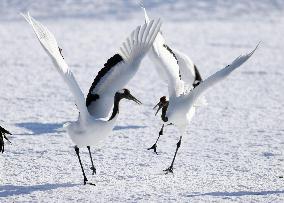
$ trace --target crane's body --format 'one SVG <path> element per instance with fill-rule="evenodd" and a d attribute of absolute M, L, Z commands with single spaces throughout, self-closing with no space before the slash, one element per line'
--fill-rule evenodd
<path fill-rule="evenodd" d="M 180 95 L 176 94 L 172 94 L 167 102 L 166 97 L 162 97 L 157 105 L 155 105 L 159 107 L 156 113 L 156 115 L 161 108 L 162 110 L 162 120 L 167 124 L 174 124 L 179 130 L 181 134 L 179 141 L 177 144 L 177 148 L 172 163 L 168 169 L 165 170 L 168 172 L 173 172 L 173 165 L 178 149 L 181 144 L 181 140 L 186 128 L 189 124 L 195 112 L 195 103 L 200 97 L 203 94 L 210 88 L 224 79 L 232 73 L 236 69 L 248 60 L 254 53 L 258 46 L 252 51 L 248 54 L 241 56 L 237 58 L 229 65 L 212 75 L 188 92 Z"/>
<path fill-rule="evenodd" d="M 71 139 L 75 145 L 75 150 L 78 157 L 84 178 L 84 185 L 88 181 L 83 168 L 79 153 L 79 147 L 87 147 L 91 158 L 93 174 L 96 172 L 92 159 L 90 150 L 90 146 L 96 146 L 111 133 L 119 112 L 119 102 L 123 99 L 132 100 L 141 105 L 141 102 L 131 95 L 129 90 L 123 88 L 130 81 L 137 71 L 141 61 L 152 44 L 161 26 L 160 20 L 153 20 L 147 24 L 142 25 L 137 27 L 126 40 L 115 55 L 108 59 L 104 66 L 98 73 L 91 86 L 86 99 L 77 82 L 72 72 L 69 68 L 62 55 L 62 50 L 58 45 L 54 35 L 44 26 L 39 22 L 32 18 L 29 14 L 23 15 L 32 27 L 40 43 L 44 49 L 51 58 L 57 70 L 69 88 L 74 97 L 76 105 L 79 111 L 78 120 L 64 125 Z"/>
<path fill-rule="evenodd" d="M 198 106 L 208 104 L 202 96 L 208 88 L 219 82 L 225 78 L 234 70 L 242 65 L 246 61 L 247 61 L 257 48 L 248 54 L 237 58 L 229 65 L 212 75 L 210 77 L 203 81 L 197 68 L 189 57 L 185 54 L 177 50 L 171 49 L 167 44 L 161 32 L 159 32 L 149 52 L 149 56 L 155 65 L 156 70 L 161 79 L 165 82 L 168 88 L 169 97 L 168 101 L 166 96 L 161 97 L 159 103 L 154 108 L 158 107 L 157 114 L 161 108 L 162 110 L 161 118 L 164 123 L 159 133 L 159 136 L 153 146 L 147 150 L 153 149 L 156 154 L 157 141 L 163 133 L 164 126 L 174 124 L 179 130 L 181 135 L 177 145 L 176 151 L 172 162 L 169 168 L 166 169 L 167 172 L 173 172 L 173 165 L 179 148 L 181 144 L 182 137 L 187 127 L 195 114 L 196 108 Z M 142 1 L 140 5 L 144 12 L 145 23 L 149 23 L 150 21 Z"/>
<path fill-rule="evenodd" d="M 153 44 L 148 53 L 149 58 L 151 59 L 154 64 L 156 71 L 163 82 L 167 85 L 169 97 L 172 101 L 177 103 L 182 102 L 180 97 L 188 92 L 195 87 L 199 85 L 202 80 L 201 76 L 196 66 L 188 56 L 180 51 L 170 48 L 161 32 L 159 32 Z M 205 98 L 199 98 L 187 112 L 185 113 L 184 109 L 177 107 L 172 108 L 172 105 L 169 106 L 167 110 L 168 118 L 167 124 L 173 124 L 175 120 L 179 120 L 182 122 L 175 122 L 179 127 L 180 131 L 184 131 L 185 127 L 191 120 L 195 113 L 195 108 L 198 106 L 207 105 Z M 153 149 L 156 154 L 157 143 L 160 137 L 163 133 L 164 125 L 163 125 L 159 133 L 159 137 L 158 138 L 152 147 L 148 148 L 148 150 Z M 149 24 L 150 20 L 145 8 L 142 3 L 141 6 L 144 12 L 145 22 Z"/>

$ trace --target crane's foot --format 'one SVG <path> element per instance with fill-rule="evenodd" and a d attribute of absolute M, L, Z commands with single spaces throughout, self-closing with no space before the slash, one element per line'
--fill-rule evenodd
<path fill-rule="evenodd" d="M 86 185 L 88 181 L 88 180 L 84 175 L 84 185 Z"/>
<path fill-rule="evenodd" d="M 146 150 L 149 150 L 153 149 L 154 151 L 154 153 L 158 154 L 157 151 L 157 147 L 156 143 L 151 147 Z"/>
<path fill-rule="evenodd" d="M 92 175 L 96 174 L 96 168 L 92 166 L 92 167 L 89 168 L 92 170 Z"/>
<path fill-rule="evenodd" d="M 88 182 L 87 184 L 89 185 L 96 186 L 96 185 L 97 184 L 93 183 Z"/>
<path fill-rule="evenodd" d="M 84 178 L 84 185 L 88 184 L 89 185 L 96 186 L 96 184 L 94 183 L 88 182 L 88 180 L 85 176 Z"/>
<path fill-rule="evenodd" d="M 170 167 L 164 170 L 165 172 L 165 174 L 172 173 L 173 175 L 173 166 L 171 165 Z"/>

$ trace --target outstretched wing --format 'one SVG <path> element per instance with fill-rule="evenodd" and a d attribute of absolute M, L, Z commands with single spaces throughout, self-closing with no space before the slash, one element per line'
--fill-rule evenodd
<path fill-rule="evenodd" d="M 175 49 L 173 50 L 178 61 L 178 63 L 180 71 L 181 80 L 184 81 L 184 92 L 186 92 L 199 85 L 203 80 L 196 66 L 188 56 L 182 52 L 179 51 Z M 205 97 L 201 97 L 196 101 L 195 106 L 203 106 L 207 105 L 207 101 L 206 101 Z"/>
<path fill-rule="evenodd" d="M 28 15 L 22 14 L 30 25 L 31 25 L 37 37 L 45 51 L 46 51 L 51 58 L 57 70 L 64 80 L 68 86 L 72 93 L 75 99 L 75 102 L 81 114 L 87 115 L 87 109 L 85 105 L 85 99 L 83 94 L 71 71 L 63 58 L 61 54 L 56 40 L 53 34 L 43 25 L 30 16 L 28 12 Z"/>
<path fill-rule="evenodd" d="M 107 117 L 109 114 L 112 106 L 115 93 L 125 87 L 125 86 L 135 74 L 137 71 L 141 61 L 151 46 L 156 36 L 160 29 L 161 25 L 160 19 L 158 19 L 137 27 L 125 41 L 120 48 L 117 54 L 113 56 L 105 63 L 103 68 L 99 71 L 91 86 L 86 100 L 86 104 L 88 108 L 89 113 L 93 116 L 98 117 Z"/>
<path fill-rule="evenodd" d="M 154 62 L 156 70 L 162 80 L 162 81 L 166 83 L 168 87 L 169 96 L 177 96 L 184 92 L 184 84 L 182 80 L 181 82 L 180 68 L 179 70 L 178 60 L 173 50 L 167 45 L 165 40 L 161 32 L 159 32 L 156 38 L 150 51 L 149 50 L 149 55 L 152 61 Z M 149 17 L 148 17 L 146 9 L 143 4 L 143 1 L 140 2 L 140 7 L 142 8 L 144 12 L 145 22 L 149 22 Z"/>
<path fill-rule="evenodd" d="M 253 54 L 258 47 L 258 44 L 255 49 L 248 54 L 244 55 L 242 55 L 237 58 L 229 65 L 212 75 L 202 82 L 196 87 L 186 95 L 182 97 L 182 99 L 188 106 L 189 109 L 190 107 L 190 105 L 194 104 L 194 103 L 199 97 L 201 95 L 209 88 L 216 84 L 224 79 L 237 68 L 239 67 L 249 59 Z"/>
<path fill-rule="evenodd" d="M 180 69 L 181 79 L 187 84 L 191 86 L 197 86 L 202 80 L 201 76 L 197 68 L 190 58 L 185 54 L 175 49 L 173 51 L 178 61 L 178 64 Z"/>

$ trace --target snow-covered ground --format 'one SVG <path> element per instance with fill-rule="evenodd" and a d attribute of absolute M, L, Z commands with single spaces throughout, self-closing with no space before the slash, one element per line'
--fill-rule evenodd
<path fill-rule="evenodd" d="M 97 73 L 108 58 L 113 55 L 121 43 L 135 26 L 143 22 L 143 13 L 133 5 L 135 12 L 123 14 L 123 20 L 119 20 L 122 6 L 127 5 L 130 11 L 134 2 L 124 0 L 118 7 L 117 16 L 111 12 L 103 14 L 111 18 L 101 18 L 95 15 L 78 15 L 84 13 L 83 6 L 72 7 L 74 1 L 65 1 L 57 5 L 55 1 L 41 7 L 33 1 L 3 1 L 1 9 L 5 15 L 0 22 L 0 107 L 0 124 L 14 133 L 10 138 L 12 145 L 7 145 L 5 153 L 0 155 L 0 202 L 107 202 L 111 201 L 128 202 L 146 201 L 187 202 L 284 202 L 284 180 L 278 177 L 284 175 L 284 70 L 283 66 L 284 62 L 284 26 L 282 1 L 249 1 L 254 12 L 240 12 L 240 8 L 248 9 L 245 0 L 229 6 L 222 4 L 223 1 L 199 1 L 200 8 L 194 4 L 193 11 L 201 10 L 203 16 L 201 20 L 195 17 L 189 20 L 189 12 L 177 12 L 173 7 L 190 5 L 193 1 L 169 1 L 165 3 L 145 2 L 150 8 L 148 15 L 158 17 L 160 12 L 164 20 L 162 29 L 169 45 L 185 52 L 194 60 L 204 78 L 226 65 L 240 54 L 250 51 L 261 40 L 261 45 L 252 58 L 227 79 L 208 91 L 207 96 L 208 106 L 199 108 L 184 137 L 176 162 L 174 175 L 164 175 L 162 170 L 169 166 L 179 135 L 175 127 L 169 126 L 165 131 L 158 145 L 158 156 L 147 150 L 153 143 L 157 137 L 161 122 L 152 109 L 160 97 L 167 94 L 165 85 L 161 83 L 150 60 L 146 56 L 138 73 L 127 86 L 144 104 L 140 106 L 128 101 L 122 102 L 119 118 L 113 133 L 103 144 L 100 149 L 93 149 L 93 154 L 98 173 L 92 177 L 87 149 L 82 149 L 82 156 L 88 178 L 98 186 L 83 185 L 81 172 L 72 143 L 62 126 L 67 121 L 77 119 L 77 113 L 72 97 L 63 81 L 55 70 L 49 58 L 40 46 L 28 24 L 12 13 L 18 11 L 31 10 L 55 35 L 63 49 L 63 54 L 85 93 L 88 89 Z M 104 6 L 114 12 L 117 1 L 107 1 Z M 67 16 L 63 9 L 73 11 Z M 94 11 L 104 11 L 99 7 L 94 7 Z M 23 5 L 18 2 L 34 2 Z M 88 14 L 92 10 L 86 6 Z M 212 16 L 209 8 L 214 8 Z M 79 1 L 83 4 L 90 1 Z"/>

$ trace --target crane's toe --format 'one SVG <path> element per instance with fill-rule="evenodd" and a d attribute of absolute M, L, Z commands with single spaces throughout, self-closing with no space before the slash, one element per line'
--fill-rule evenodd
<path fill-rule="evenodd" d="M 170 167 L 164 170 L 165 172 L 165 174 L 172 173 L 173 175 L 173 166 L 171 165 Z"/>
<path fill-rule="evenodd" d="M 92 175 L 96 174 L 96 168 L 92 166 L 92 167 L 89 168 L 92 170 Z"/>
<path fill-rule="evenodd" d="M 150 150 L 153 149 L 156 154 L 158 154 L 157 151 L 157 147 L 156 143 L 151 147 L 146 150 Z"/>

